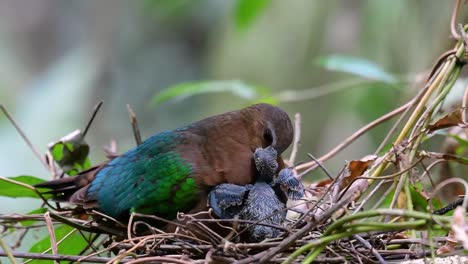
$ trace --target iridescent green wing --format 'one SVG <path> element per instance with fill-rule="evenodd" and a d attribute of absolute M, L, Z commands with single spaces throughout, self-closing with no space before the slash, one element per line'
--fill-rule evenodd
<path fill-rule="evenodd" d="M 196 201 L 198 190 L 194 180 L 191 176 L 192 172 L 192 165 L 181 157 L 177 150 L 178 146 L 185 144 L 186 140 L 182 134 L 172 131 L 166 131 L 153 136 L 148 139 L 136 148 L 130 150 L 112 161 L 98 172 L 88 191 L 88 200 L 97 200 L 101 211 L 113 217 L 125 217 L 131 211 L 156 215 L 167 218 L 174 218 L 177 212 L 189 209 Z"/>

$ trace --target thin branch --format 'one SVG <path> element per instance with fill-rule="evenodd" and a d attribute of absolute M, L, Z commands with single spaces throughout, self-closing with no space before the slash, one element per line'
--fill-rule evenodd
<path fill-rule="evenodd" d="M 31 190 L 35 192 L 43 201 L 46 204 L 51 208 L 55 208 L 53 206 L 48 203 L 48 201 L 41 192 L 38 191 L 35 187 L 28 184 L 11 179 L 3 176 L 0 176 L 0 181 L 4 181 L 20 186 Z"/>
<path fill-rule="evenodd" d="M 416 104 L 423 95 L 427 87 L 425 87 L 419 91 L 412 101 L 411 105 L 408 106 L 403 112 L 389 131 L 378 147 L 374 153 L 374 155 L 378 155 L 379 152 L 384 148 L 391 136 L 396 130 L 400 124 L 407 115 L 412 107 Z M 429 78 L 429 81 L 435 77 L 433 76 Z"/>
<path fill-rule="evenodd" d="M 357 131 L 329 152 L 318 159 L 321 163 L 331 158 L 345 148 L 355 140 L 376 126 L 384 122 L 405 111 L 409 107 L 413 104 L 413 99 L 396 109 L 395 109 L 388 113 L 369 123 Z M 311 168 L 315 169 L 318 165 L 315 161 L 311 161 L 300 165 L 295 168 L 298 170 L 302 170 Z"/>
<path fill-rule="evenodd" d="M 65 235 L 56 243 L 57 245 L 62 243 L 64 241 L 71 235 L 78 230 L 75 228 Z M 43 254 L 48 254 L 46 253 L 52 250 L 52 249 L 53 248 L 48 248 L 48 249 L 40 253 Z M 30 259 L 26 261 L 23 263 L 25 264 L 30 262 L 34 259 Z M 54 255 L 56 255 L 55 253 Z"/>
<path fill-rule="evenodd" d="M 49 170 L 49 167 L 44 159 L 38 150 L 32 143 L 19 126 L 11 116 L 3 104 L 0 104 L 0 108 L 4 114 L 9 120 L 23 139 L 33 152 L 39 161 L 44 165 L 47 170 Z"/>
<path fill-rule="evenodd" d="M 194 263 L 190 261 L 186 261 L 181 259 L 177 259 L 169 257 L 158 256 L 154 256 L 152 257 L 148 257 L 138 258 L 138 259 L 127 262 L 126 261 L 127 264 L 146 263 L 153 262 L 151 261 L 166 263 L 186 264 L 190 264 Z"/>
<path fill-rule="evenodd" d="M 467 108 L 466 109 L 468 102 L 468 84 L 465 88 L 465 89 L 462 102 L 462 120 L 464 124 L 467 124 L 466 114 Z"/>
<path fill-rule="evenodd" d="M 322 162 L 315 158 L 312 154 L 308 153 L 308 155 L 312 160 L 316 162 L 316 163 L 323 171 L 330 180 L 334 180 L 329 171 L 323 166 Z M 315 168 L 311 167 L 310 168 L 306 170 L 299 175 L 298 174 L 297 178 L 301 178 L 305 175 L 307 174 Z"/>
<path fill-rule="evenodd" d="M 13 264 L 17 264 L 17 262 L 12 253 L 8 247 L 0 237 L 0 246 L 3 250 L 5 254 L 5 255 L 2 256 L 7 256 L 11 263 Z"/>
<path fill-rule="evenodd" d="M 58 253 L 58 249 L 57 245 L 56 238 L 53 225 L 52 220 L 50 216 L 50 212 L 46 212 L 44 215 L 45 223 L 46 221 L 47 228 L 49 235 L 51 245 L 52 253 L 55 255 L 59 254 Z M 58 263 L 56 260 L 53 262 Z"/>
<path fill-rule="evenodd" d="M 138 125 L 137 119 L 135 114 L 133 110 L 129 104 L 127 104 L 127 108 L 129 115 L 130 120 L 132 127 L 134 136 L 136 143 L 137 146 L 141 144 L 142 143 L 140 131 Z"/>
<path fill-rule="evenodd" d="M 451 178 L 446 180 L 445 180 L 438 185 L 434 190 L 432 196 L 433 197 L 445 186 L 449 184 L 456 183 L 462 184 L 465 188 L 465 193 L 462 204 L 463 207 L 466 208 L 468 207 L 468 194 L 467 196 L 468 190 L 468 182 L 460 178 Z"/>
<path fill-rule="evenodd" d="M 289 160 L 289 166 L 294 166 L 294 164 L 297 154 L 298 150 L 298 146 L 300 142 L 301 134 L 301 115 L 300 113 L 296 113 L 295 116 L 295 123 L 294 136 L 292 149 L 291 154 Z"/>
<path fill-rule="evenodd" d="M 461 0 L 456 0 L 456 3 L 452 12 L 450 23 L 450 28 L 451 34 L 454 39 L 460 39 L 460 35 L 458 33 L 456 26 L 456 22 L 461 4 Z"/>
<path fill-rule="evenodd" d="M 460 37 L 460 39 L 462 42 L 465 48 L 465 51 L 468 51 L 468 44 L 467 37 L 466 33 L 462 24 L 458 24 L 457 27 L 457 29 L 459 33 L 458 33 Z"/>
<path fill-rule="evenodd" d="M 92 115 L 85 128 L 82 134 L 83 139 L 86 135 L 97 114 L 103 103 L 103 101 L 101 101 L 94 107 Z"/>
<path fill-rule="evenodd" d="M 11 252 L 14 257 L 26 259 L 39 259 L 46 260 L 67 261 L 76 261 L 92 263 L 106 263 L 111 260 L 111 258 L 99 257 L 92 257 L 81 260 L 83 256 L 63 255 L 59 254 L 55 255 L 50 254 L 34 253 L 27 253 Z M 8 255 L 5 251 L 0 251 L 0 256 L 8 256 Z M 124 260 L 130 260 L 128 259 L 130 258 L 126 259 Z"/>
<path fill-rule="evenodd" d="M 9 182 L 9 183 L 13 184 L 29 189 L 33 191 L 36 191 L 36 188 L 28 184 L 18 181 L 2 176 L 0 176 L 0 180 L 3 181 Z"/>
<path fill-rule="evenodd" d="M 458 58 L 463 56 L 465 50 L 464 46 L 457 43 L 455 50 L 455 54 L 447 58 L 445 62 L 440 64 L 441 69 L 435 77 L 434 77 L 430 83 L 425 84 L 429 86 L 425 90 L 424 95 L 419 99 L 417 104 L 414 110 L 405 124 L 397 138 L 394 142 L 394 145 L 400 145 L 410 131 L 418 121 L 425 108 L 428 101 L 440 85 L 444 85 L 446 81 L 456 67 Z M 381 164 L 375 170 L 372 175 L 373 178 L 377 177 L 387 166 L 389 161 L 383 160 Z"/>

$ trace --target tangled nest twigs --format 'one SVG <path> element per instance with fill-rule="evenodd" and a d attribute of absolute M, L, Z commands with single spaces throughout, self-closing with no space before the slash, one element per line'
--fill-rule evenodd
<path fill-rule="evenodd" d="M 27 257 L 37 259 L 51 259 L 98 263 L 139 263 L 139 261 L 163 261 L 169 263 L 205 263 L 213 261 L 217 263 L 246 263 L 262 261 L 275 262 L 289 261 L 297 257 L 297 261 L 304 260 L 303 253 L 312 250 L 325 249 L 314 261 L 318 263 L 339 263 L 344 261 L 361 260 L 365 262 L 376 259 L 401 259 L 405 257 L 416 258 L 429 255 L 430 251 L 420 251 L 412 250 L 407 246 L 416 245 L 427 245 L 440 246 L 447 240 L 442 236 L 430 240 L 421 238 L 408 238 L 398 232 L 409 229 L 426 229 L 429 225 L 434 229 L 450 229 L 451 217 L 398 209 L 379 209 L 361 212 L 352 215 L 348 214 L 333 222 L 331 219 L 346 205 L 357 197 L 358 191 L 323 211 L 317 205 L 310 219 L 291 221 L 288 226 L 297 226 L 297 228 L 289 229 L 285 238 L 258 243 L 238 243 L 223 238 L 217 245 L 186 232 L 168 233 L 151 227 L 153 234 L 148 235 L 121 237 L 122 233 L 116 232 L 112 235 L 100 235 L 99 239 L 91 239 L 91 233 L 85 235 L 90 242 L 90 253 L 79 256 L 66 256 L 58 254 L 46 254 L 40 255 L 31 253 L 13 254 L 18 257 Z M 25 221 L 36 220 L 36 224 L 23 228 L 30 229 L 46 226 L 53 228 L 52 221 L 47 221 L 45 215 L 5 215 L 0 218 L 0 224 L 5 227 L 18 227 L 18 223 Z M 98 230 L 104 226 L 96 222 L 75 219 L 70 211 L 50 214 L 52 219 L 66 219 L 73 222 L 73 225 L 81 230 Z M 214 219 L 198 219 L 191 215 L 183 215 L 189 219 L 184 226 L 196 227 L 203 226 L 197 231 L 210 232 L 205 225 Z M 358 222 L 379 216 L 389 216 L 415 219 L 410 221 L 383 223 L 373 222 Z M 96 257 L 104 255 L 110 255 L 112 251 L 116 257 Z M 98 250 L 99 245 L 105 245 L 104 249 Z M 399 249 L 389 249 L 398 245 Z M 321 206 L 327 206 L 326 201 Z M 59 242 L 54 242 L 56 248 Z M 60 223 L 55 220 L 54 224 Z"/>
<path fill-rule="evenodd" d="M 407 103 L 365 126 L 322 157 L 294 167 L 301 177 L 335 155 L 356 139 L 377 125 L 402 114 L 374 154 L 359 160 L 348 162 L 339 175 L 328 180 L 306 186 L 306 197 L 288 208 L 293 213 L 284 226 L 277 227 L 285 232 L 282 237 L 259 243 L 239 243 L 240 226 L 263 224 L 235 219 L 214 219 L 209 212 L 179 215 L 180 222 L 171 222 L 178 227 L 173 233 L 155 228 L 147 220 L 163 221 L 153 216 L 133 214 L 128 226 L 97 212 L 92 212 L 90 218 L 75 210 L 56 210 L 43 214 L 21 215 L 0 215 L 0 230 L 4 237 L 16 232 L 21 232 L 15 243 L 10 249 L 0 238 L 1 256 L 6 256 L 15 264 L 15 257 L 26 259 L 66 260 L 76 262 L 107 263 L 239 263 L 290 263 L 301 262 L 305 263 L 380 262 L 426 257 L 444 253 L 459 254 L 468 248 L 468 222 L 466 216 L 467 196 L 445 207 L 436 205 L 437 197 L 442 188 L 449 184 L 458 183 L 468 190 L 468 183 L 460 178 L 451 178 L 436 183 L 431 176 L 431 172 L 439 163 L 445 170 L 448 163 L 467 165 L 468 160 L 449 150 L 438 152 L 425 150 L 421 146 L 424 141 L 430 139 L 432 132 L 445 128 L 452 128 L 449 133 L 467 139 L 466 107 L 468 100 L 468 91 L 466 87 L 461 105 L 456 110 L 436 118 L 445 97 L 459 76 L 467 52 L 465 27 L 460 26 L 456 29 L 455 23 L 461 1 L 457 1 L 452 17 L 451 28 L 453 37 L 458 40 L 453 50 L 444 53 L 436 63 L 425 85 L 416 96 Z M 19 253 L 15 251 L 30 230 L 46 227 L 49 231 L 51 248 L 40 253 Z M 61 255 L 58 246 L 77 231 L 89 245 L 78 255 Z M 294 164 L 300 137 L 300 116 L 296 115 L 296 134 L 290 159 L 284 162 Z M 73 227 L 62 238 L 54 238 L 58 224 Z M 213 224 L 231 230 L 228 236 L 221 236 L 210 228 Z M 389 150 L 382 151 L 394 135 L 399 126 L 403 126 Z M 421 208 L 419 200 L 426 200 L 426 208 Z M 443 216 L 453 210 L 453 216 Z M 389 176 L 381 174 L 391 170 Z"/>

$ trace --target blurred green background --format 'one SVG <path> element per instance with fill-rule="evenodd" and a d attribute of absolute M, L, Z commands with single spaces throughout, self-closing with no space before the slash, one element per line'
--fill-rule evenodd
<path fill-rule="evenodd" d="M 91 147 L 91 159 L 94 164 L 106 160 L 101 147 L 116 139 L 120 153 L 135 145 L 125 104 L 131 104 L 137 115 L 143 138 L 163 130 L 175 128 L 208 116 L 243 107 L 255 101 L 274 101 L 293 117 L 296 112 L 302 113 L 302 141 L 297 161 L 308 161 L 307 151 L 319 157 L 363 125 L 401 104 L 417 92 L 425 75 L 440 54 L 453 45 L 449 37 L 449 20 L 454 1 L 357 0 L 341 1 L 297 0 L 286 1 L 250 0 L 233 0 L 229 1 L 207 0 L 126 1 L 106 0 L 61 1 L 55 0 L 0 0 L 0 103 L 4 104 L 32 141 L 44 153 L 48 144 L 76 129 L 83 129 L 96 103 L 104 99 L 104 104 L 86 138 Z M 4 116 L 0 114 L 0 176 L 32 175 L 47 178 L 48 174 Z M 156 105 L 153 98 L 160 92 L 179 83 L 209 81 L 240 80 L 247 84 L 247 94 L 241 97 L 228 92 L 198 94 L 182 100 L 169 100 Z M 357 159 L 373 152 L 389 127 L 383 126 L 366 135 L 325 165 L 333 173 L 337 173 L 346 160 Z M 39 201 L 19 200 L 2 198 L 0 213 L 24 213 L 38 207 Z M 359 72 L 354 74 L 340 70 L 349 66 Z M 230 82 L 223 82 L 232 89 L 243 89 Z M 364 67 L 359 61 L 346 59 L 350 56 L 364 60 Z M 309 180 L 324 176 L 316 172 Z M 460 16 L 460 22 L 466 16 L 464 11 Z"/>

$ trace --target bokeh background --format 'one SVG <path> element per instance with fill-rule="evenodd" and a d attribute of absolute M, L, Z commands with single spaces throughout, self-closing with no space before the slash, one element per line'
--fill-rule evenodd
<path fill-rule="evenodd" d="M 155 105 L 154 98 L 160 91 L 185 82 L 239 80 L 263 89 L 275 97 L 275 101 L 293 117 L 296 112 L 302 113 L 302 140 L 297 161 L 308 161 L 307 152 L 321 156 L 361 126 L 401 104 L 415 94 L 428 70 L 442 52 L 454 45 L 449 36 L 449 21 L 454 1 L 355 0 L 343 1 L 299 0 L 224 1 L 212 0 L 144 0 L 140 1 L 94 0 L 70 1 L 46 0 L 0 0 L 0 103 L 4 104 L 34 144 L 44 153 L 48 144 L 76 129 L 83 129 L 96 103 L 104 99 L 104 104 L 86 138 L 91 147 L 91 161 L 97 163 L 106 160 L 101 147 L 115 138 L 120 153 L 135 145 L 126 107 L 129 103 L 136 112 L 143 138 L 163 130 L 175 128 L 208 116 L 243 107 L 255 101 L 268 99 L 263 97 L 246 99 L 227 92 L 201 94 L 178 100 L 171 100 Z M 48 174 L 6 118 L 0 114 L 0 176 L 31 175 L 47 178 Z M 399 81 L 388 83 L 351 74 L 328 70 L 319 62 L 335 54 L 357 57 L 372 62 Z M 346 160 L 357 159 L 373 152 L 389 127 L 383 126 L 364 136 L 326 165 L 332 173 L 337 173 Z M 25 212 L 38 207 L 39 201 L 3 198 L 0 202 L 0 213 Z M 308 180 L 322 177 L 324 173 L 316 172 Z M 465 17 L 466 12 L 461 12 L 460 21 Z"/>

